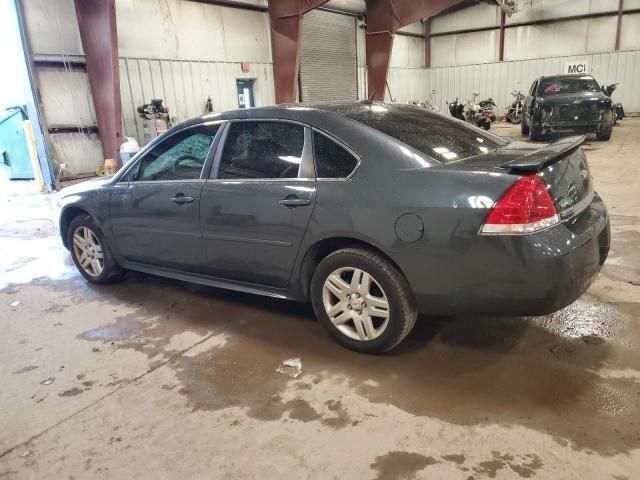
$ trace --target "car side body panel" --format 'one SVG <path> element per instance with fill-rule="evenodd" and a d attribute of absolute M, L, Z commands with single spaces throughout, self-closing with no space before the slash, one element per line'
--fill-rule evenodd
<path fill-rule="evenodd" d="M 270 218 L 259 206 L 250 211 L 242 200 L 223 206 L 221 196 L 210 205 L 202 206 L 201 238 L 227 244 L 228 248 L 212 247 L 199 269 L 185 271 L 176 266 L 151 265 L 124 259 L 115 242 L 115 253 L 122 267 L 214 286 L 302 301 L 309 297 L 304 263 L 310 248 L 325 240 L 346 238 L 371 245 L 392 260 L 406 277 L 422 312 L 435 314 L 476 313 L 515 315 L 546 313 L 572 302 L 596 276 L 608 246 L 608 217 L 603 203 L 596 195 L 580 223 L 559 225 L 535 234 L 523 236 L 481 236 L 478 232 L 491 207 L 520 175 L 499 167 L 507 161 L 539 149 L 540 145 L 514 142 L 495 152 L 462 162 L 445 165 L 378 131 L 329 110 L 296 105 L 291 107 L 261 108 L 205 116 L 174 127 L 173 131 L 206 122 L 246 119 L 280 119 L 302 123 L 336 138 L 359 156 L 359 164 L 353 175 L 345 179 L 284 181 L 277 191 L 254 191 L 247 186 L 244 196 L 259 195 L 263 202 L 276 201 L 286 188 L 301 187 L 308 189 L 310 203 L 307 217 L 280 205 L 278 212 L 288 217 Z M 109 193 L 125 187 L 119 182 L 127 170 L 126 166 L 114 178 L 68 191 L 61 200 L 63 208 L 84 207 L 112 237 L 115 233 L 109 220 Z M 203 202 L 231 187 L 215 179 L 204 183 Z M 232 239 L 240 235 L 249 248 L 246 258 L 239 264 Z M 290 239 L 300 235 L 299 247 Z M 132 164 L 149 149 L 145 147 Z M 226 265 L 225 258 L 236 258 Z"/>

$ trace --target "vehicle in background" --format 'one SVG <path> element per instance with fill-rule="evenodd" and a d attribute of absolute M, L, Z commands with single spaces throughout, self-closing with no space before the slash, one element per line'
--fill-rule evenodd
<path fill-rule="evenodd" d="M 617 125 L 617 122 L 625 117 L 624 109 L 621 103 L 616 103 L 613 105 L 614 115 L 614 125 Z M 612 93 L 616 90 L 618 84 L 620 83 L 610 84 L 611 85 L 602 86 L 603 93 L 609 97 L 612 97 Z"/>
<path fill-rule="evenodd" d="M 505 119 L 509 122 L 514 124 L 518 124 L 522 121 L 522 117 L 525 95 L 521 91 L 517 91 L 513 90 L 512 94 L 515 98 L 511 105 L 507 109 L 505 115 Z"/>
<path fill-rule="evenodd" d="M 413 101 L 406 102 L 410 105 L 418 106 L 432 111 L 439 112 L 440 110 L 438 106 L 433 100 L 433 96 L 437 94 L 437 90 L 432 90 L 430 98 L 429 98 L 423 102 Z"/>
<path fill-rule="evenodd" d="M 609 140 L 613 129 L 614 117 L 611 98 L 605 95 L 594 78 L 589 75 L 557 75 L 555 76 L 541 76 L 533 82 L 525 100 L 523 118 L 521 125 L 521 134 L 528 134 L 531 141 L 542 141 L 544 136 L 553 136 L 579 133 L 583 134 L 595 132 L 598 140 Z"/>
<path fill-rule="evenodd" d="M 491 98 L 489 98 L 478 103 L 476 103 L 476 99 L 479 95 L 479 93 L 472 93 L 472 99 L 468 100 L 464 108 L 463 113 L 464 119 L 471 124 L 489 131 L 492 122 L 496 120 L 496 117 L 494 112 L 495 104 Z"/>
<path fill-rule="evenodd" d="M 457 97 L 454 102 L 446 102 L 451 116 L 457 119 L 462 120 L 466 120 L 464 114 L 464 106 Z"/>
<path fill-rule="evenodd" d="M 538 315 L 551 313 L 573 302 L 585 291 L 601 269 L 609 250 L 609 222 L 606 206 L 596 192 L 579 136 L 548 144 L 534 144 L 504 139 L 449 117 L 408 105 L 361 102 L 354 103 L 256 108 L 204 116 L 180 124 L 144 148 L 112 178 L 88 181 L 59 192 L 61 238 L 81 274 L 93 284 L 117 280 L 125 269 L 283 299 L 311 302 L 319 321 L 340 344 L 360 352 L 377 353 L 393 349 L 412 330 L 420 312 L 436 315 Z"/>

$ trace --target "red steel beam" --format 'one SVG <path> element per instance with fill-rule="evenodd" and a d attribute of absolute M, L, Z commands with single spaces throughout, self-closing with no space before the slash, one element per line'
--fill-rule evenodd
<path fill-rule="evenodd" d="M 293 103 L 297 100 L 296 95 L 300 56 L 300 49 L 303 15 L 309 11 L 327 2 L 329 0 L 269 0 L 269 10 L 275 90 L 276 103 Z"/>
<path fill-rule="evenodd" d="M 622 17 L 624 9 L 624 0 L 619 0 L 619 5 L 617 17 L 616 37 L 615 40 L 615 49 L 617 52 L 620 48 L 621 38 L 622 20 Z"/>
<path fill-rule="evenodd" d="M 117 35 L 116 25 L 115 0 L 75 0 L 75 7 L 82 44 L 85 53 L 87 69 L 102 146 L 104 159 L 114 159 L 119 163 L 119 148 L 122 136 L 120 83 L 119 78 Z"/>
<path fill-rule="evenodd" d="M 432 16 L 447 8 L 460 2 L 462 0 L 366 0 L 367 12 L 367 39 L 368 95 L 370 99 L 382 101 L 384 98 L 385 88 L 393 42 L 393 36 L 397 30 L 412 23 Z"/>
<path fill-rule="evenodd" d="M 504 61 L 504 52 L 505 30 L 505 19 L 506 15 L 504 10 L 501 10 L 500 24 L 499 37 L 499 61 L 502 62 Z"/>
<path fill-rule="evenodd" d="M 431 17 L 426 19 L 424 26 L 425 51 L 425 68 L 431 68 L 431 31 L 432 21 Z"/>

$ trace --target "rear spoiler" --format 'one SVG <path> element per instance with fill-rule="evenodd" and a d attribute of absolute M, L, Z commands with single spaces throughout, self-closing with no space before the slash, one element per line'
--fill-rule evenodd
<path fill-rule="evenodd" d="M 563 138 L 540 149 L 532 153 L 501 165 L 501 168 L 507 169 L 511 172 L 518 172 L 539 171 L 546 165 L 565 154 L 579 147 L 585 141 L 586 137 L 583 135 L 579 136 L 574 136 Z"/>

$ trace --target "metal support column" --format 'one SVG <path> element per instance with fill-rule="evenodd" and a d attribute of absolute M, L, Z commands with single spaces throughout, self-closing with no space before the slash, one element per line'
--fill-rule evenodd
<path fill-rule="evenodd" d="M 83 47 L 85 53 L 87 69 L 97 120 L 101 142 L 105 159 L 115 159 L 119 162 L 119 148 L 122 137 L 120 85 L 119 76 L 117 35 L 116 23 L 115 0 L 75 0 L 76 13 Z"/>
<path fill-rule="evenodd" d="M 367 43 L 368 89 L 368 97 L 373 100 L 384 101 L 385 88 L 393 42 L 393 36 L 398 29 L 417 21 L 431 16 L 462 1 L 460 0 L 366 0 L 367 10 Z"/>
<path fill-rule="evenodd" d="M 504 10 L 501 10 L 500 22 L 499 39 L 499 61 L 502 62 L 504 61 L 504 51 L 505 29 L 505 19 L 506 15 Z"/>
<path fill-rule="evenodd" d="M 298 79 L 303 14 L 327 2 L 329 0 L 269 0 L 269 10 L 275 90 L 275 97 L 276 103 L 292 103 L 296 101 L 296 90 Z"/>
<path fill-rule="evenodd" d="M 622 21 L 622 17 L 624 9 L 624 0 L 619 0 L 619 5 L 617 19 L 616 33 L 615 44 L 615 51 L 618 51 L 620 49 L 621 37 Z"/>

